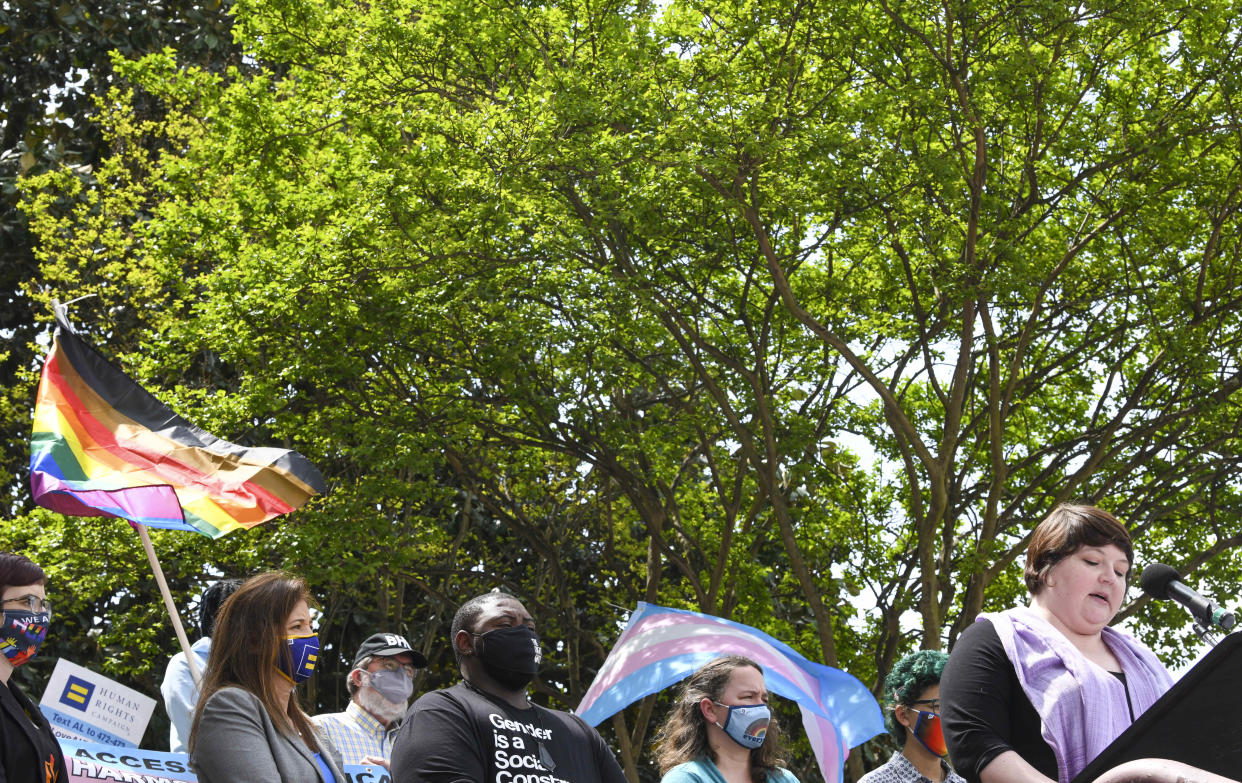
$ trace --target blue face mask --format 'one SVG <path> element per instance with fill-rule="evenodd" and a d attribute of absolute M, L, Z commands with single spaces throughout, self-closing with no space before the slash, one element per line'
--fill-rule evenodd
<path fill-rule="evenodd" d="M 319 651 L 319 639 L 314 633 L 301 636 L 292 636 L 286 637 L 288 652 L 277 657 L 276 666 L 281 674 L 296 684 L 306 681 L 313 674 Z"/>
<path fill-rule="evenodd" d="M 728 714 L 723 724 L 716 723 L 728 736 L 744 748 L 753 749 L 762 746 L 771 718 L 770 708 L 765 704 L 753 705 L 726 705 L 715 701 L 717 705 L 728 708 Z"/>

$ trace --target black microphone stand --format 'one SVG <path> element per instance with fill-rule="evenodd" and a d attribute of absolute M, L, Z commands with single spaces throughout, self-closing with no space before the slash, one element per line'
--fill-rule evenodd
<path fill-rule="evenodd" d="M 1199 618 L 1192 615 L 1194 621 L 1193 628 L 1200 640 L 1214 647 L 1223 640 L 1223 636 L 1217 633 L 1212 629 L 1204 625 Z"/>

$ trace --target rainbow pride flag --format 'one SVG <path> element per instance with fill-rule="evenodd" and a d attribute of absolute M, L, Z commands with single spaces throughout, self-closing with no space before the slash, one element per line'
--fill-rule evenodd
<path fill-rule="evenodd" d="M 577 715 L 593 726 L 635 701 L 677 683 L 713 659 L 725 655 L 743 655 L 762 665 L 768 690 L 798 703 L 812 749 L 826 781 L 841 781 L 848 750 L 885 730 L 880 706 L 868 689 L 852 675 L 805 658 L 786 644 L 757 629 L 714 616 L 640 602 L 578 707 Z"/>
<path fill-rule="evenodd" d="M 214 539 L 236 528 L 249 528 L 301 507 L 312 495 L 326 491 L 322 476 L 304 456 L 288 449 L 248 448 L 221 440 L 180 417 L 109 362 L 73 332 L 60 306 L 55 308 L 58 331 L 45 361 L 37 397 L 31 447 L 31 487 L 35 503 L 65 515 L 118 517 L 152 527 L 196 531 Z"/>

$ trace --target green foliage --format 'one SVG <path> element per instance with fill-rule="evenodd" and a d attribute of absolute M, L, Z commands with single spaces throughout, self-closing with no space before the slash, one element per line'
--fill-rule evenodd
<path fill-rule="evenodd" d="M 555 649 L 540 683 L 543 699 L 574 706 L 615 639 L 623 608 L 645 599 L 747 621 L 873 684 L 909 649 L 947 645 L 980 611 L 1013 605 L 1025 593 L 1017 566 L 1031 527 L 1060 500 L 1099 502 L 1132 522 L 1141 560 L 1164 558 L 1216 585 L 1236 579 L 1239 350 L 1239 211 L 1236 21 L 1228 1 L 1207 7 L 775 2 L 636 4 L 383 2 L 362 7 L 319 0 L 269 0 L 235 5 L 237 45 L 260 66 L 252 73 L 200 69 L 168 52 L 116 65 L 134 89 L 110 91 L 100 113 L 112 153 L 87 184 L 61 169 L 25 181 L 49 297 L 98 293 L 104 338 L 132 371 L 195 421 L 233 441 L 294 446 L 322 467 L 332 491 L 288 519 L 214 545 L 184 544 L 176 583 L 186 599 L 210 576 L 280 565 L 306 575 L 322 600 L 321 632 L 342 657 L 375 626 L 405 629 L 432 657 L 426 688 L 454 678 L 444 638 L 453 607 L 472 594 L 499 586 L 523 596 Z M 613 737 L 632 776 L 644 765 L 653 701 L 616 720 Z M 1185 634 L 1183 618 L 1136 602 L 1125 611 L 1148 640 Z M 341 705 L 343 664 L 331 659 L 309 697 L 322 709 Z M 128 607 L 116 624 L 147 622 L 147 649 L 169 649 L 150 617 Z M 155 95 L 169 113 L 130 120 L 134 100 Z M 157 669 L 114 653 L 118 670 L 140 679 Z M 27 542 L 55 559 L 53 540 Z"/>
<path fill-rule="evenodd" d="M 19 209 L 19 178 L 52 171 L 79 183 L 61 182 L 66 193 L 82 186 L 98 185 L 95 170 L 112 151 L 99 125 L 97 100 L 118 84 L 111 58 L 135 58 L 169 47 L 185 62 L 216 71 L 242 64 L 240 49 L 232 43 L 229 3 L 215 0 L 204 3 L 56 0 L 27 0 L 0 5 L 0 123 L 0 332 L 6 344 L 0 352 L 0 375 L 7 380 L 0 398 L 0 430 L 4 449 L 0 454 L 0 487 L 4 487 L 10 513 L 29 508 L 26 437 L 30 428 L 29 401 L 34 395 L 39 326 L 37 292 L 49 283 L 36 257 L 30 222 L 32 211 Z M 162 117 L 165 108 L 151 95 L 139 94 L 128 108 L 144 121 Z"/>

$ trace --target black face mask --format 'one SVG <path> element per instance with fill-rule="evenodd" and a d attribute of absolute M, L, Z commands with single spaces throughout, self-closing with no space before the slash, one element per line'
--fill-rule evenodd
<path fill-rule="evenodd" d="M 542 656 L 538 637 L 534 630 L 526 626 L 497 628 L 482 634 L 472 634 L 475 638 L 475 652 L 488 675 L 505 687 L 515 690 L 525 687 L 537 673 Z"/>

